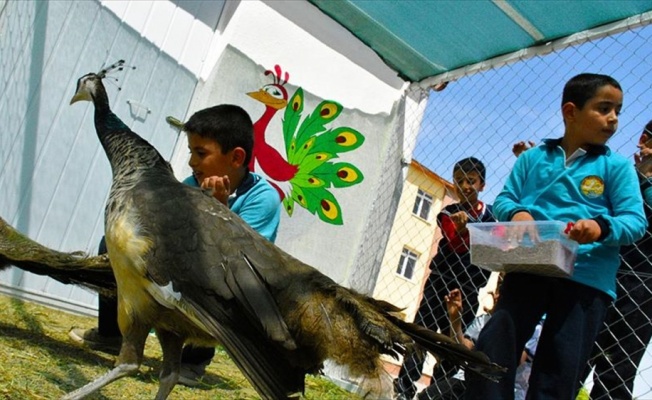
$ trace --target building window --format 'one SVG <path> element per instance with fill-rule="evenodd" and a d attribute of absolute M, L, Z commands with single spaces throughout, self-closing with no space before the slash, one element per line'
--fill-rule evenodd
<path fill-rule="evenodd" d="M 433 201 L 433 197 L 429 194 L 420 189 L 418 191 L 413 209 L 413 214 L 416 215 L 425 220 L 428 220 L 429 214 Z"/>
<path fill-rule="evenodd" d="M 396 273 L 410 280 L 412 279 L 414 272 L 418 255 L 406 248 L 403 248 L 398 267 Z"/>

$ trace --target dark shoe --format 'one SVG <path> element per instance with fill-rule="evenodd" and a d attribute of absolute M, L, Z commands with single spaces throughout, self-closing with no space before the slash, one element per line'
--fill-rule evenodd
<path fill-rule="evenodd" d="M 179 375 L 178 383 L 190 387 L 195 387 L 199 385 L 205 373 L 206 368 L 208 364 L 198 364 L 181 363 Z"/>
<path fill-rule="evenodd" d="M 74 328 L 69 333 L 69 337 L 78 344 L 92 349 L 114 355 L 118 355 L 120 351 L 122 341 L 122 337 L 109 337 L 100 335 L 97 328 L 88 329 Z"/>

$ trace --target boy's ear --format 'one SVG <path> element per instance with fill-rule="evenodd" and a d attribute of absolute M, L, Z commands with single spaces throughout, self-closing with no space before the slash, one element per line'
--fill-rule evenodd
<path fill-rule="evenodd" d="M 246 156 L 246 151 L 241 147 L 235 147 L 232 151 L 232 156 L 231 160 L 233 164 L 234 167 L 239 167 L 244 165 L 244 163 Z"/>
<path fill-rule="evenodd" d="M 574 103 L 570 102 L 568 102 L 562 105 L 562 115 L 565 121 L 574 119 L 575 114 L 575 110 L 576 112 L 577 108 Z"/>

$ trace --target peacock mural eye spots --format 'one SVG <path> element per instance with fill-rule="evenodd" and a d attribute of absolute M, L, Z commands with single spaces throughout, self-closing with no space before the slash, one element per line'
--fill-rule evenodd
<path fill-rule="evenodd" d="M 339 215 L 337 207 L 331 202 L 329 200 L 323 199 L 321 202 L 321 208 L 322 212 L 328 219 L 335 220 L 338 216 Z"/>
<path fill-rule="evenodd" d="M 340 204 L 335 195 L 337 190 L 356 185 L 365 180 L 362 172 L 355 166 L 348 162 L 335 163 L 331 160 L 340 158 L 342 153 L 351 152 L 361 147 L 365 140 L 364 136 L 353 127 L 334 125 L 337 119 L 344 110 L 341 104 L 332 100 L 322 100 L 314 108 L 304 111 L 306 105 L 303 90 L 300 86 L 289 97 L 285 87 L 290 75 L 278 66 L 273 70 L 269 70 L 264 73 L 273 77 L 275 81 L 267 87 L 277 89 L 281 96 L 275 103 L 265 103 L 266 111 L 254 124 L 254 150 L 249 167 L 252 172 L 262 171 L 269 181 L 276 189 L 289 216 L 293 215 L 295 201 L 311 214 L 318 216 L 324 222 L 335 225 L 343 225 L 342 210 Z M 281 120 L 284 148 L 280 149 L 274 148 L 266 139 L 270 134 L 270 123 L 276 112 L 283 109 L 284 113 Z M 251 96 L 260 101 L 259 97 Z M 355 156 L 350 159 L 360 158 Z"/>
<path fill-rule="evenodd" d="M 306 142 L 303 146 L 303 149 L 306 150 L 310 149 L 313 145 L 315 141 L 315 138 L 312 138 Z"/>
<path fill-rule="evenodd" d="M 320 116 L 323 118 L 331 118 L 338 113 L 338 108 L 336 104 L 332 103 L 328 103 L 323 105 L 320 111 Z"/>
<path fill-rule="evenodd" d="M 323 181 L 319 179 L 314 177 L 309 177 L 308 180 L 309 185 L 317 187 L 318 186 L 323 186 L 324 182 Z"/>
<path fill-rule="evenodd" d="M 336 137 L 335 141 L 340 145 L 345 146 L 352 146 L 356 144 L 358 140 L 357 141 L 357 137 L 354 133 L 350 132 L 342 132 Z"/>
<path fill-rule="evenodd" d="M 357 180 L 358 179 L 358 175 L 356 171 L 350 168 L 346 167 L 344 167 L 337 172 L 337 176 L 341 179 L 347 182 L 353 182 Z"/>
<path fill-rule="evenodd" d="M 295 112 L 299 110 L 302 102 L 300 97 L 298 96 L 294 96 L 292 103 L 292 108 Z"/>

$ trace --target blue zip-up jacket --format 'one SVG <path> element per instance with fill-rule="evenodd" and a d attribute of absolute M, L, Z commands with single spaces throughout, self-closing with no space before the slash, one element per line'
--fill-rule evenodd
<path fill-rule="evenodd" d="M 572 280 L 603 291 L 616 298 L 615 278 L 619 263 L 619 246 L 633 243 L 643 236 L 647 226 L 637 174 L 631 162 L 624 157 L 613 152 L 606 146 L 594 146 L 588 149 L 586 154 L 565 165 L 566 155 L 561 146 L 561 139 L 546 139 L 544 143 L 523 153 L 518 159 L 503 189 L 494 202 L 494 214 L 499 221 L 510 221 L 518 211 L 528 211 L 535 220 L 553 220 L 565 222 L 575 222 L 581 219 L 595 219 L 602 227 L 602 235 L 596 242 L 579 246 Z"/>

